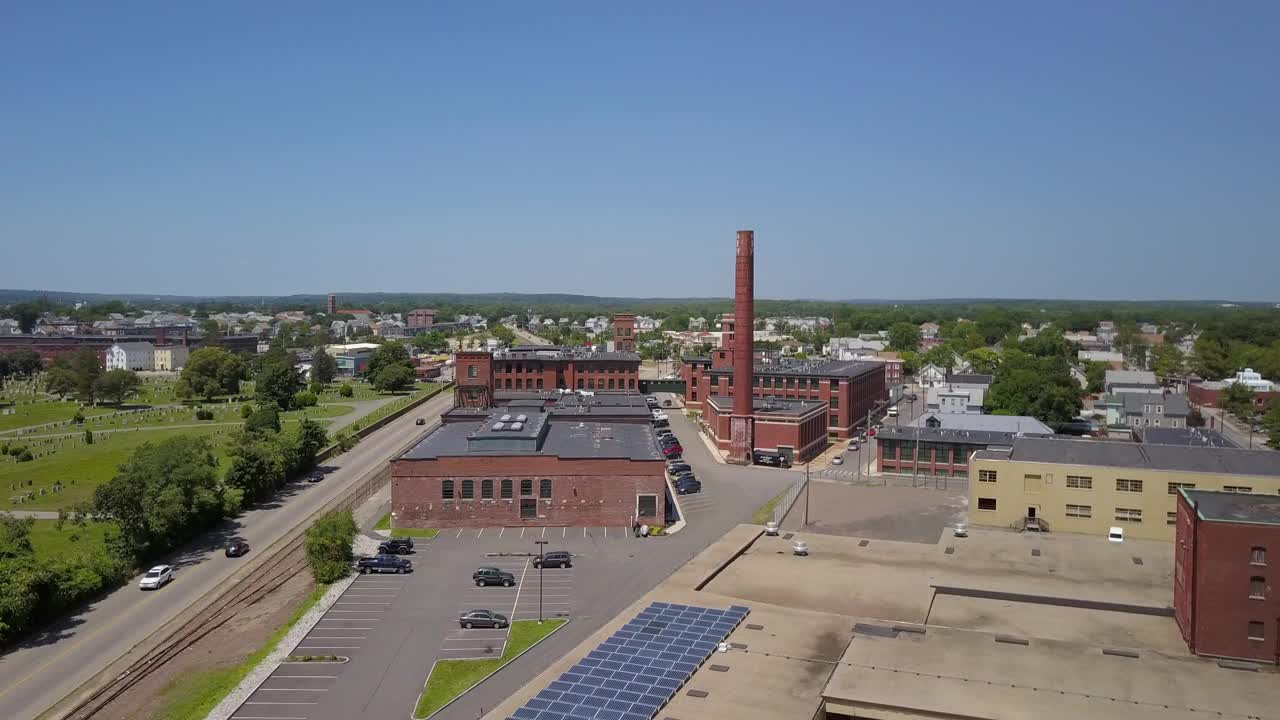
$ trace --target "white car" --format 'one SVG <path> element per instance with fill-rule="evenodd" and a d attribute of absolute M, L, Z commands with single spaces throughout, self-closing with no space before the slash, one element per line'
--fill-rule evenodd
<path fill-rule="evenodd" d="M 173 580 L 173 570 L 170 566 L 164 565 L 153 567 L 144 574 L 139 583 L 139 587 L 143 590 L 153 589 L 158 589 Z"/>
<path fill-rule="evenodd" d="M 841 456 L 836 456 L 832 458 L 832 465 L 842 465 L 844 461 Z"/>

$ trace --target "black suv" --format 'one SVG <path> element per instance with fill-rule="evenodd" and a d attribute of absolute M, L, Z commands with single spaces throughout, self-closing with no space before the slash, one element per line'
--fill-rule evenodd
<path fill-rule="evenodd" d="M 409 537 L 393 537 L 380 543 L 378 550 L 379 554 L 393 554 L 404 555 L 413 552 L 414 544 L 413 539 Z"/>
<path fill-rule="evenodd" d="M 399 574 L 412 570 L 412 564 L 409 560 L 392 555 L 383 554 L 372 558 L 368 557 L 360 558 L 357 562 L 357 569 L 364 574 L 375 573 L 395 573 Z"/>
<path fill-rule="evenodd" d="M 537 557 L 533 558 L 533 566 L 545 568 L 553 567 L 558 568 L 568 568 L 572 567 L 571 554 L 567 551 L 551 551 L 544 554 L 541 558 Z"/>
<path fill-rule="evenodd" d="M 482 567 L 473 572 L 473 579 L 477 586 L 500 585 L 506 587 L 512 587 L 515 583 L 514 575 L 495 567 Z"/>

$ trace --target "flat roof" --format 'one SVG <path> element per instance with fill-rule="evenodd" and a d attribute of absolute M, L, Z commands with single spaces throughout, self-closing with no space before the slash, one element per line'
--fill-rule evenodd
<path fill-rule="evenodd" d="M 881 362 L 850 360 L 852 361 L 826 360 L 819 359 L 806 361 L 785 361 L 777 363 L 755 364 L 752 371 L 753 375 L 768 376 L 817 377 L 855 378 L 871 372 L 883 370 L 885 364 Z M 712 368 L 707 371 L 712 374 L 732 374 L 733 370 L 730 366 L 723 368 Z"/>
<path fill-rule="evenodd" d="M 936 420 L 942 429 L 953 430 L 978 431 L 1009 433 L 1036 433 L 1050 435 L 1055 434 L 1052 429 L 1034 417 L 1022 416 L 991 415 L 972 413 L 957 413 L 927 412 L 911 422 L 908 427 L 927 427 L 930 419 Z"/>
<path fill-rule="evenodd" d="M 1134 429 L 1133 433 L 1139 442 L 1151 444 L 1168 445 L 1178 445 L 1203 447 L 1239 448 L 1241 446 L 1215 429 L 1204 428 L 1165 428 L 1143 427 Z"/>
<path fill-rule="evenodd" d="M 495 361 L 530 360 L 583 360 L 640 361 L 639 353 L 631 352 L 594 351 L 590 347 L 537 345 L 517 345 L 504 350 L 495 351 L 493 357 Z"/>
<path fill-rule="evenodd" d="M 805 400 L 765 397 L 753 397 L 753 413 L 759 415 L 772 415 L 798 417 L 802 417 L 820 409 L 828 404 L 823 401 Z M 718 412 L 732 411 L 733 397 L 727 396 L 711 395 L 705 399 L 715 407 Z"/>
<path fill-rule="evenodd" d="M 1187 489 L 1180 489 L 1194 508 L 1201 519 L 1211 521 L 1252 523 L 1271 525 L 1280 525 L 1280 496 Z"/>
<path fill-rule="evenodd" d="M 572 418 L 557 418 L 548 413 L 528 412 L 526 420 L 518 430 L 505 429 L 494 428 L 504 415 L 511 415 L 514 422 L 519 416 L 515 408 L 492 411 L 480 422 L 461 421 L 442 424 L 397 459 L 414 460 L 433 460 L 437 458 L 498 455 L 511 456 L 552 456 L 568 459 L 622 459 L 634 461 L 662 460 L 652 428 L 646 423 L 588 421 Z"/>
<path fill-rule="evenodd" d="M 1055 463 L 1157 470 L 1274 477 L 1280 476 L 1280 453 L 1269 450 L 1251 450 L 1235 448 L 1196 447 L 1056 438 L 1041 438 L 1021 437 L 1014 440 L 1012 452 L 995 455 L 981 454 L 982 459 L 1006 459 L 1019 462 Z"/>

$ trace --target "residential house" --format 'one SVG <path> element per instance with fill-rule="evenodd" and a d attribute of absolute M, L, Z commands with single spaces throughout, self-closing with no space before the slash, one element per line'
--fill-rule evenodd
<path fill-rule="evenodd" d="M 978 414 L 982 413 L 985 390 L 976 388 L 944 386 L 926 388 L 926 411 L 937 413 L 957 413 Z"/>
<path fill-rule="evenodd" d="M 1247 368 L 1242 371 L 1237 372 L 1233 378 L 1224 379 L 1223 383 L 1227 385 L 1234 384 L 1242 384 L 1248 387 L 1254 392 L 1271 392 L 1274 388 L 1274 382 L 1265 379 L 1251 368 Z"/>
<path fill-rule="evenodd" d="M 994 380 L 994 375 L 975 373 L 949 373 L 945 379 L 945 385 L 949 387 L 969 389 L 977 389 L 985 391 L 991 386 Z"/>
<path fill-rule="evenodd" d="M 134 371 L 149 371 L 154 369 L 155 363 L 155 346 L 148 342 L 127 342 L 113 344 L 106 352 L 106 370 L 122 369 Z"/>
<path fill-rule="evenodd" d="M 865 340 L 860 338 L 844 337 L 833 337 L 822 349 L 823 355 L 838 360 L 849 360 L 860 359 L 863 355 L 881 352 L 887 348 L 887 342 L 880 339 Z"/>
<path fill-rule="evenodd" d="M 17 319 L 0 318 L 0 335 L 15 335 L 22 334 L 20 324 Z"/>
<path fill-rule="evenodd" d="M 154 370 L 161 371 L 177 371 L 183 368 L 189 357 L 190 351 L 187 346 L 179 345 L 166 345 L 164 346 L 156 346 L 154 350 Z"/>
<path fill-rule="evenodd" d="M 1101 321 L 1095 331 L 1096 338 L 1109 347 L 1114 341 L 1117 334 L 1114 321 Z"/>
<path fill-rule="evenodd" d="M 693 331 L 705 331 L 707 328 L 707 322 L 706 318 L 699 316 L 689 320 L 688 330 Z"/>
<path fill-rule="evenodd" d="M 948 370 L 935 364 L 931 363 L 918 369 L 916 373 L 916 382 L 923 387 L 936 387 L 945 383 L 947 378 Z"/>
<path fill-rule="evenodd" d="M 926 339 L 932 339 L 937 338 L 940 330 L 940 327 L 938 323 L 930 322 L 925 322 L 919 326 L 921 338 Z"/>
<path fill-rule="evenodd" d="M 1186 396 L 1181 394 L 1160 395 L 1145 393 L 1126 393 L 1122 395 L 1124 406 L 1124 423 L 1132 428 L 1145 427 L 1170 428 L 1185 428 L 1189 409 Z"/>
<path fill-rule="evenodd" d="M 1078 360 L 1093 362 L 1105 362 L 1113 365 L 1115 369 L 1122 369 L 1124 361 L 1123 354 L 1117 351 L 1095 350 L 1078 350 L 1077 354 Z"/>
<path fill-rule="evenodd" d="M 1115 395 L 1132 392 L 1154 394 L 1162 394 L 1163 390 L 1154 373 L 1150 371 L 1120 370 L 1107 370 L 1104 379 L 1104 388 L 1107 393 Z"/>

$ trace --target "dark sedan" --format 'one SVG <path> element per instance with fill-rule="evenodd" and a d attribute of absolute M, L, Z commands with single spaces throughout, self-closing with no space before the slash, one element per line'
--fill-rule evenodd
<path fill-rule="evenodd" d="M 460 626 L 465 629 L 480 628 L 504 628 L 508 626 L 510 620 L 507 616 L 488 610 L 479 609 L 466 611 L 460 615 L 459 620 Z"/>
<path fill-rule="evenodd" d="M 229 544 L 225 550 L 225 557 L 238 557 L 247 554 L 250 548 L 248 542 L 241 540 L 236 540 Z"/>
<path fill-rule="evenodd" d="M 676 490 L 678 495 L 695 494 L 701 492 L 701 482 L 696 480 L 686 480 L 676 485 Z"/>

